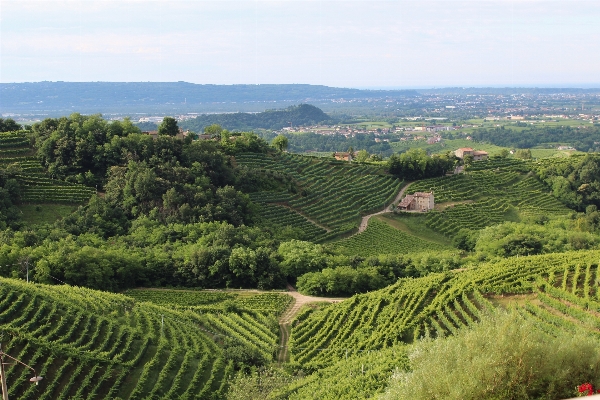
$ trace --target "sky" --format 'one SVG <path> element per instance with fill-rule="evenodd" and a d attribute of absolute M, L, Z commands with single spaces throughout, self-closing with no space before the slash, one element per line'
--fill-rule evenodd
<path fill-rule="evenodd" d="M 154 1 L 92 0 L 54 1 L 0 0 L 0 82 L 73 81 L 152 81 L 156 82 L 183 81 L 201 84 L 262 84 L 299 83 L 362 88 L 415 88 L 461 86 L 521 86 L 600 87 L 600 0 L 510 1 L 401 0 L 387 1 L 225 1 Z"/>

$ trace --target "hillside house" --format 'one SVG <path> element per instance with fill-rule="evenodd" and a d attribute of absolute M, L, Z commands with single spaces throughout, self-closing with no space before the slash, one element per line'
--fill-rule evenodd
<path fill-rule="evenodd" d="M 405 196 L 402 200 L 397 207 L 399 210 L 408 211 L 419 211 L 426 212 L 434 208 L 434 196 L 433 192 L 415 192 L 414 194 Z"/>
<path fill-rule="evenodd" d="M 347 152 L 336 152 L 335 151 L 334 156 L 336 160 L 349 161 L 349 162 L 353 160 L 352 154 L 351 154 Z"/>
<path fill-rule="evenodd" d="M 460 148 L 455 151 L 455 154 L 457 158 L 463 159 L 464 157 L 469 155 L 472 156 L 474 161 L 487 160 L 489 155 L 487 152 L 483 151 L 477 151 L 471 148 Z"/>

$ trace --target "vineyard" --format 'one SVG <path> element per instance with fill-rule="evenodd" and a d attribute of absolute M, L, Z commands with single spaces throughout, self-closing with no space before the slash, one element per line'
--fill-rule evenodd
<path fill-rule="evenodd" d="M 347 162 L 288 154 L 277 155 L 253 154 L 243 154 L 236 157 L 237 164 L 245 168 L 278 172 L 292 177 L 300 187 L 299 193 L 267 191 L 252 193 L 250 197 L 263 208 L 262 215 L 272 223 L 284 226 L 294 226 L 300 228 L 308 238 L 321 242 L 332 239 L 342 234 L 351 232 L 358 227 L 361 216 L 371 211 L 381 209 L 391 202 L 403 182 L 382 172 L 380 166 L 351 164 Z"/>
<path fill-rule="evenodd" d="M 452 236 L 462 228 L 466 228 L 474 230 L 509 220 L 517 220 L 522 217 L 532 216 L 565 215 L 569 214 L 570 210 L 550 194 L 541 182 L 530 173 L 524 173 L 529 170 L 526 163 L 522 161 L 506 159 L 497 159 L 493 160 L 477 162 L 470 166 L 467 173 L 423 180 L 410 185 L 410 192 L 434 190 L 436 204 L 445 203 L 453 203 L 448 207 L 428 213 L 426 225 L 448 236 Z"/>
<path fill-rule="evenodd" d="M 267 361 L 272 360 L 277 345 L 278 329 L 275 314 L 240 308 L 243 304 L 238 304 L 236 312 L 177 310 L 139 301 L 127 296 L 67 286 L 48 286 L 0 278 L 0 338 L 3 350 L 35 368 L 37 373 L 46 379 L 38 386 L 29 383 L 30 370 L 17 366 L 6 367 L 10 397 L 24 399 L 117 398 L 130 399 L 153 398 L 214 399 L 223 398 L 228 380 L 234 373 L 234 360 L 228 356 L 228 346 L 243 348 Z M 277 300 L 258 296 L 249 297 L 246 304 L 251 306 L 253 297 L 259 304 L 276 304 Z M 207 301 L 214 301 L 216 297 L 206 296 Z"/>
<path fill-rule="evenodd" d="M 198 310 L 223 310 L 225 304 L 250 310 L 279 315 L 289 306 L 293 299 L 292 297 L 284 293 L 270 292 L 246 291 L 218 291 L 214 290 L 206 291 L 178 290 L 161 289 L 159 290 L 133 289 L 123 293 L 139 302 L 145 301 L 159 305 L 180 308 L 184 308 Z"/>
<path fill-rule="evenodd" d="M 357 352 L 348 356 L 329 367 L 323 368 L 317 373 L 312 374 L 291 384 L 269 396 L 270 399 L 287 398 L 291 400 L 334 399 L 366 399 L 384 391 L 392 374 L 397 370 L 406 370 L 409 366 L 409 361 L 406 352 L 406 346 L 400 345 L 378 350 Z"/>
<path fill-rule="evenodd" d="M 525 295 L 518 310 L 529 318 L 534 318 L 540 328 L 550 332 L 556 329 L 572 330 L 581 329 L 594 335 L 600 335 L 600 292 L 597 288 L 600 271 L 598 267 L 600 251 L 581 251 L 506 259 L 482 264 L 464 270 L 439 273 L 416 279 L 402 279 L 395 284 L 379 291 L 355 296 L 341 303 L 324 307 L 319 310 L 302 312 L 294 322 L 290 342 L 291 360 L 311 368 L 322 368 L 354 354 L 386 348 L 403 343 L 409 343 L 422 336 L 441 337 L 453 334 L 479 320 L 482 314 L 492 312 L 503 296 Z"/>
<path fill-rule="evenodd" d="M 22 190 L 21 201 L 25 203 L 53 203 L 80 204 L 86 201 L 95 193 L 95 189 L 78 184 L 53 179 L 47 175 L 37 159 L 30 154 L 35 152 L 30 146 L 30 141 L 25 131 L 0 133 L 0 168 L 10 168 L 20 185 Z"/>
<path fill-rule="evenodd" d="M 371 218 L 365 231 L 352 237 L 335 242 L 336 247 L 347 252 L 364 256 L 374 256 L 382 254 L 401 254 L 430 251 L 439 251 L 452 249 L 452 247 L 446 246 L 422 239 L 410 234 L 394 228 L 386 223 L 375 218 Z"/>

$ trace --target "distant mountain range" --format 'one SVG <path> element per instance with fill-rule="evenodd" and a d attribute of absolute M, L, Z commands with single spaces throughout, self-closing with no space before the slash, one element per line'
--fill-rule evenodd
<path fill-rule="evenodd" d="M 62 113 L 75 111 L 88 113 L 93 112 L 169 112 L 192 112 L 219 103 L 254 103 L 289 102 L 293 104 L 318 100 L 393 98 L 418 96 L 418 92 L 411 90 L 365 90 L 329 87 L 318 85 L 295 84 L 237 85 L 205 85 L 182 82 L 135 82 L 131 83 L 109 82 L 36 82 L 32 83 L 0 83 L 0 112 L 58 112 Z M 261 111 L 272 106 L 263 104 Z M 240 111 L 247 111 L 240 106 Z"/>

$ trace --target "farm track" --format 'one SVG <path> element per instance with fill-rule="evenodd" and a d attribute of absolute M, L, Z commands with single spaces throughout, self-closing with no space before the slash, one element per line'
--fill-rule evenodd
<path fill-rule="evenodd" d="M 288 355 L 288 349 L 287 345 L 289 338 L 291 327 L 291 322 L 298 313 L 302 306 L 309 303 L 320 302 L 337 303 L 346 299 L 344 298 L 332 298 L 308 296 L 299 293 L 292 286 L 288 284 L 288 292 L 285 292 L 294 298 L 294 302 L 289 307 L 281 316 L 279 320 L 280 330 L 280 340 L 279 351 L 277 357 L 277 361 L 280 365 L 286 362 Z"/>
<path fill-rule="evenodd" d="M 391 206 L 394 204 L 399 202 L 407 189 L 414 182 L 408 182 L 398 193 L 397 195 L 390 205 L 387 206 L 384 210 L 364 216 L 361 220 L 358 231 L 352 236 L 359 234 L 365 231 L 368 225 L 368 222 L 371 217 L 382 214 L 391 212 Z"/>
<path fill-rule="evenodd" d="M 286 203 L 282 203 L 280 202 L 278 203 L 273 203 L 284 207 L 295 213 L 299 214 L 311 223 L 315 225 L 320 228 L 324 229 L 327 233 L 331 232 L 332 230 L 326 226 L 319 223 L 315 220 L 309 217 L 305 214 L 296 209 L 293 208 Z"/>

